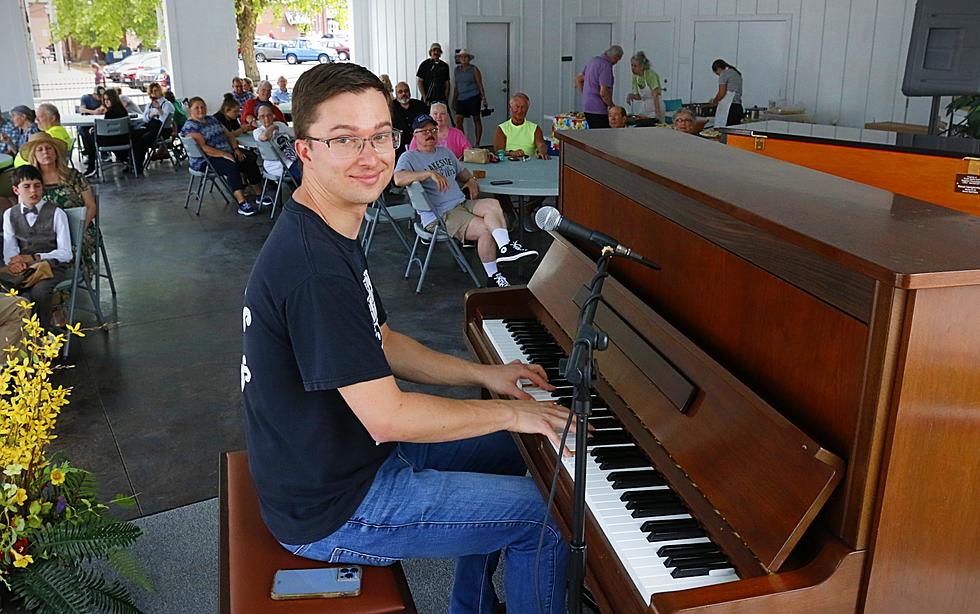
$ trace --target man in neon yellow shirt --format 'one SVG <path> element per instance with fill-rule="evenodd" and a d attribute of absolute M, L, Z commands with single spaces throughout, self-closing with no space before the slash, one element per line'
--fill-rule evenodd
<path fill-rule="evenodd" d="M 43 103 L 37 106 L 36 115 L 36 120 L 39 128 L 54 138 L 64 142 L 66 146 L 65 151 L 71 152 L 73 142 L 73 138 L 66 128 L 60 124 L 60 114 L 56 106 L 50 103 Z M 14 164 L 15 167 L 23 166 L 31 162 L 25 159 L 19 154 L 15 157 Z"/>
<path fill-rule="evenodd" d="M 526 119 L 530 104 L 529 97 L 523 93 L 516 93 L 509 101 L 510 119 L 498 126 L 494 139 L 494 147 L 496 151 L 504 150 L 509 158 L 521 158 L 534 155 L 541 159 L 551 159 L 541 129 L 534 123 Z"/>

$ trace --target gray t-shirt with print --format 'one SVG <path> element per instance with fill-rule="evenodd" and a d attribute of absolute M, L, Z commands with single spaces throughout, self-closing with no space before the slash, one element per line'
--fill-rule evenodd
<path fill-rule="evenodd" d="M 427 170 L 433 170 L 440 173 L 448 180 L 449 186 L 446 191 L 440 191 L 437 182 L 429 178 L 421 183 L 430 207 L 440 215 L 444 215 L 449 211 L 465 201 L 466 197 L 456 180 L 457 175 L 463 170 L 454 154 L 445 147 L 437 146 L 433 152 L 428 153 L 417 150 L 408 150 L 400 156 L 396 165 L 395 172 L 402 171 L 419 172 Z M 428 226 L 436 217 L 430 213 L 424 213 L 420 216 L 423 227 Z"/>
<path fill-rule="evenodd" d="M 737 71 L 730 67 L 723 70 L 719 77 L 719 85 L 725 84 L 727 88 L 727 92 L 732 92 L 734 95 L 732 102 L 734 104 L 742 104 L 742 90 L 743 84 L 742 75 Z"/>

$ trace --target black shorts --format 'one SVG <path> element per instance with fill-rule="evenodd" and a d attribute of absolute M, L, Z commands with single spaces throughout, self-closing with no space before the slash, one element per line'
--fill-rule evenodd
<path fill-rule="evenodd" d="M 454 109 L 457 115 L 464 117 L 479 117 L 481 106 L 481 97 L 479 95 L 466 99 L 457 100 L 456 104 Z"/>

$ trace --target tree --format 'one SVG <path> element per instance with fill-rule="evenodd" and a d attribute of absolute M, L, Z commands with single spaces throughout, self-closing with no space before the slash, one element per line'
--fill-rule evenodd
<path fill-rule="evenodd" d="M 236 23 L 239 37 L 238 41 L 246 76 L 253 79 L 261 78 L 255 57 L 253 40 L 254 42 L 257 21 L 267 9 L 273 9 L 276 16 L 280 17 L 287 10 L 310 14 L 320 13 L 324 9 L 329 9 L 335 14 L 342 27 L 346 24 L 348 0 L 235 0 Z"/>
<path fill-rule="evenodd" d="M 71 37 L 81 44 L 105 50 L 114 49 L 124 43 L 127 31 L 131 31 L 138 38 L 151 45 L 155 45 L 158 39 L 157 10 L 160 6 L 161 0 L 91 0 L 87 2 L 75 0 L 54 0 L 57 21 L 52 27 L 53 36 L 58 40 Z"/>

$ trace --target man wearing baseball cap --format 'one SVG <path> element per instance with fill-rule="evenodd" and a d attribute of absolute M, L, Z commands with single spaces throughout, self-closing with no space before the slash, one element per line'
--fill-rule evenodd
<path fill-rule="evenodd" d="M 450 70 L 448 64 L 441 59 L 443 51 L 441 45 L 437 42 L 433 42 L 429 49 L 429 57 L 420 64 L 417 73 L 417 82 L 420 98 L 427 106 L 435 102 L 444 102 L 448 103 L 450 91 Z"/>
<path fill-rule="evenodd" d="M 509 287 L 509 282 L 497 267 L 498 262 L 508 262 L 539 255 L 536 251 L 527 249 L 509 237 L 504 216 L 497 199 L 478 199 L 479 189 L 478 181 L 469 170 L 462 166 L 451 150 L 437 145 L 437 124 L 430 115 L 419 115 L 411 126 L 418 149 L 407 151 L 398 159 L 394 174 L 394 183 L 399 186 L 406 186 L 417 181 L 421 183 L 432 212 L 422 213 L 422 225 L 432 233 L 436 224 L 436 213 L 444 219 L 449 234 L 460 241 L 476 241 L 478 254 L 488 277 L 487 287 Z M 468 200 L 462 188 L 469 190 Z"/>

